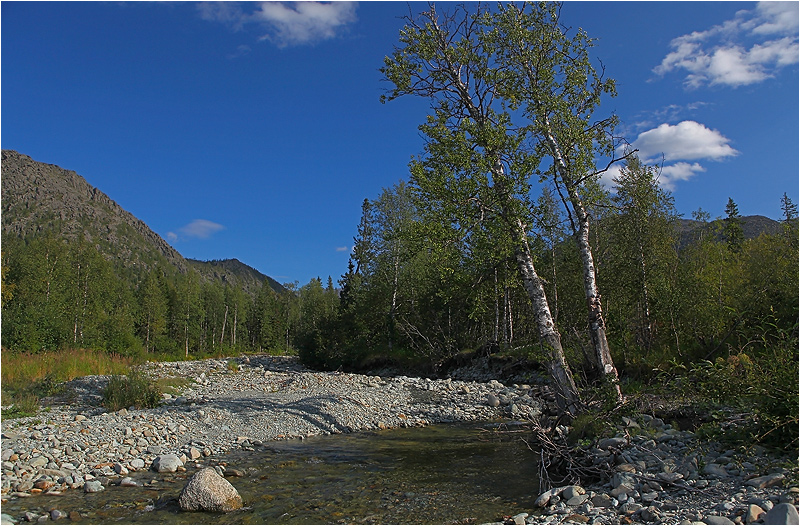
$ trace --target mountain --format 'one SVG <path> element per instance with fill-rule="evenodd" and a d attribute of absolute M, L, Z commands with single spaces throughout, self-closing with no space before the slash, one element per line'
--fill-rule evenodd
<path fill-rule="evenodd" d="M 268 282 L 271 288 L 278 292 L 284 290 L 284 287 L 274 279 L 243 263 L 236 259 L 232 259 L 205 261 L 186 259 L 190 266 L 196 270 L 207 279 L 220 281 L 240 286 L 250 295 L 255 295 L 261 288 L 264 282 Z"/>
<path fill-rule="evenodd" d="M 50 232 L 70 241 L 78 239 L 81 235 L 90 242 L 108 259 L 129 270 L 141 269 L 145 271 L 153 267 L 172 268 L 183 274 L 193 267 L 207 280 L 218 280 L 235 286 L 240 284 L 248 293 L 255 293 L 265 281 L 276 291 L 284 289 L 275 280 L 234 259 L 210 262 L 203 262 L 186 259 L 142 221 L 134 216 L 75 172 L 50 164 L 38 162 L 28 156 L 12 150 L 2 150 L 2 234 L 24 238 Z"/>
<path fill-rule="evenodd" d="M 725 219 L 718 219 L 708 222 L 684 219 L 678 219 L 677 226 L 680 241 L 679 246 L 683 248 L 702 235 L 712 234 L 719 240 L 723 240 L 723 231 Z M 782 230 L 782 224 L 778 221 L 759 215 L 739 217 L 745 239 L 750 239 L 755 238 L 763 233 L 770 234 L 779 234 Z"/>

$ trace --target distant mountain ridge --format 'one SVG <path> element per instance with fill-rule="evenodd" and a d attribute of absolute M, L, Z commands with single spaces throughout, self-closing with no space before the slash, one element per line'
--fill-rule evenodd
<path fill-rule="evenodd" d="M 250 295 L 258 291 L 266 280 L 276 292 L 284 289 L 277 281 L 234 259 L 211 262 L 204 262 L 186 259 L 176 250 L 142 221 L 126 210 L 75 172 L 55 165 L 35 161 L 30 157 L 12 150 L 2 150 L 2 230 L 4 235 L 14 235 L 22 238 L 51 232 L 67 240 L 74 240 L 82 236 L 93 244 L 107 258 L 127 269 L 141 268 L 146 271 L 154 266 L 169 266 L 182 273 L 195 268 L 206 280 L 219 280 L 225 283 L 242 286 Z"/>
<path fill-rule="evenodd" d="M 706 235 L 710 234 L 715 235 L 718 239 L 722 239 L 722 229 L 725 219 L 723 218 L 705 222 L 686 219 L 679 219 L 676 226 L 678 233 L 680 247 L 685 247 L 700 236 L 700 234 Z M 740 216 L 739 218 L 745 240 L 755 238 L 762 234 L 779 234 L 782 230 L 782 224 L 778 221 L 760 215 Z"/>

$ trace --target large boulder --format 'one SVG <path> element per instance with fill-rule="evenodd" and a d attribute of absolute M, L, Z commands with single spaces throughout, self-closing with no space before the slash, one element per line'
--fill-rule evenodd
<path fill-rule="evenodd" d="M 793 525 L 800 524 L 800 517 L 796 508 L 792 504 L 786 503 L 780 503 L 772 509 L 762 516 L 763 524 L 784 525 Z"/>
<path fill-rule="evenodd" d="M 237 490 L 213 468 L 204 468 L 195 474 L 182 490 L 178 502 L 181 509 L 185 511 L 202 511 L 227 512 L 239 509 L 243 506 L 242 499 Z"/>

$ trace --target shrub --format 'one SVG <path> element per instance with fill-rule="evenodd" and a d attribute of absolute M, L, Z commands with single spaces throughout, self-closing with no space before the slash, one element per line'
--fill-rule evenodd
<path fill-rule="evenodd" d="M 163 395 L 155 382 L 139 371 L 132 370 L 126 375 L 113 375 L 103 393 L 103 405 L 110 410 L 114 411 L 132 406 L 138 408 L 148 408 L 157 407 Z"/>

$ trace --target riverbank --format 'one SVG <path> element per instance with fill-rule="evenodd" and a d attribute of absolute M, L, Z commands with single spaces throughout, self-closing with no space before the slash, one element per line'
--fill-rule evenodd
<path fill-rule="evenodd" d="M 41 495 L 55 497 L 67 491 L 105 491 L 117 485 L 147 485 L 165 475 L 152 472 L 157 459 L 178 457 L 171 471 L 192 471 L 216 462 L 228 450 L 254 448 L 265 442 L 358 431 L 423 426 L 443 422 L 471 422 L 501 419 L 527 420 L 552 412 L 552 396 L 546 387 L 522 384 L 504 385 L 494 380 L 486 382 L 308 371 L 292 357 L 261 356 L 228 360 L 210 360 L 147 364 L 145 368 L 154 378 L 189 378 L 193 382 L 178 395 L 166 396 L 163 405 L 155 409 L 107 411 L 98 404 L 109 377 L 87 377 L 71 381 L 55 404 L 35 417 L 2 420 L 2 500 Z M 797 490 L 788 482 L 797 478 L 796 460 L 774 457 L 757 448 L 739 452 L 699 441 L 690 431 L 681 431 L 651 416 L 645 415 L 620 423 L 619 438 L 601 442 L 587 453 L 590 462 L 605 463 L 614 475 L 593 487 L 564 489 L 541 506 L 528 510 L 509 510 L 509 523 L 543 523 L 694 522 L 706 524 L 748 523 L 747 513 L 766 512 L 782 503 L 797 504 Z M 34 514 L 10 519 L 41 521 L 46 516 Z"/>
<path fill-rule="evenodd" d="M 528 385 L 505 386 L 495 381 L 483 382 L 376 376 L 307 370 L 293 357 L 258 356 L 229 360 L 213 359 L 196 361 L 147 363 L 144 368 L 152 378 L 187 378 L 192 381 L 178 396 L 165 395 L 164 404 L 155 409 L 107 411 L 100 404 L 109 376 L 82 377 L 68 383 L 53 404 L 33 417 L 2 420 L 2 499 L 41 494 L 57 495 L 67 490 L 84 490 L 88 481 L 115 483 L 136 472 L 147 471 L 159 455 L 171 454 L 178 456 L 184 469 L 191 468 L 235 448 L 256 446 L 263 442 L 369 430 L 421 426 L 439 422 L 485 421 L 506 417 L 525 419 L 540 415 L 547 399 L 546 389 Z"/>

